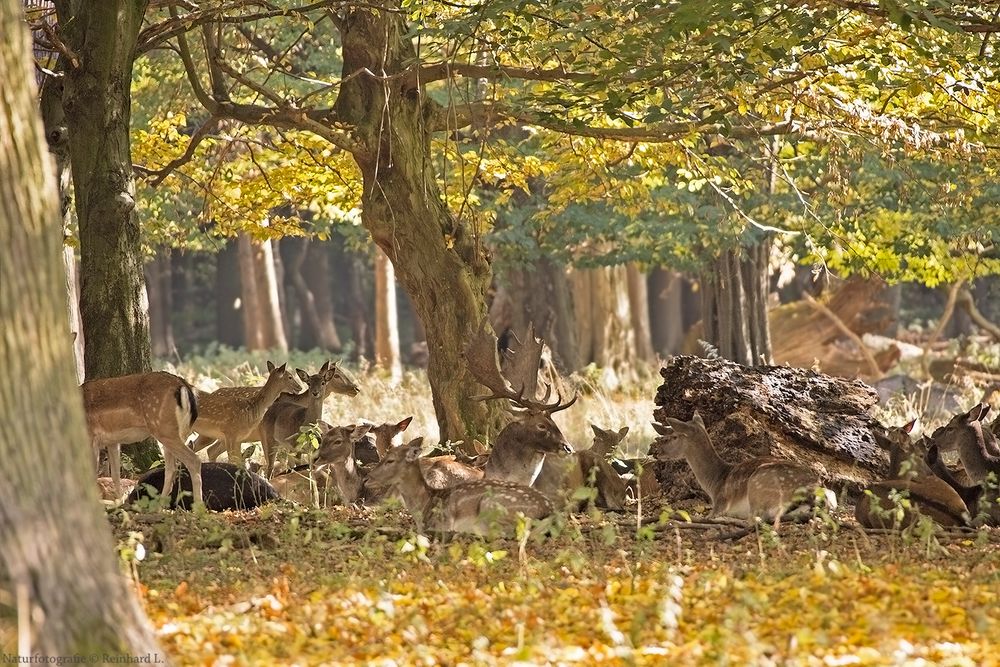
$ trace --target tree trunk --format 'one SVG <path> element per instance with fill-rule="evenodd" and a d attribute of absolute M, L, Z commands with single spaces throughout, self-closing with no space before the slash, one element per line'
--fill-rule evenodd
<path fill-rule="evenodd" d="M 595 363 L 603 371 L 603 381 L 607 387 L 613 389 L 633 379 L 634 368 L 633 361 L 636 357 L 635 339 L 632 333 L 632 318 L 628 290 L 627 271 L 625 265 L 573 271 L 574 293 L 574 306 L 578 315 L 580 334 L 580 350 L 589 354 L 583 357 L 583 363 Z"/>
<path fill-rule="evenodd" d="M 367 271 L 365 263 L 359 258 L 345 253 L 347 278 L 347 286 L 348 316 L 355 345 L 354 355 L 355 361 L 367 357 L 371 348 L 369 322 L 371 318 L 369 311 L 371 299 L 367 297 L 367 291 L 368 282 L 365 278 Z"/>
<path fill-rule="evenodd" d="M 92 3 L 79 0 L 55 1 L 60 36 L 75 58 L 66 69 L 62 101 L 67 125 L 80 240 L 80 309 L 85 341 L 86 379 L 109 377 L 150 370 L 150 344 L 138 216 L 135 210 L 135 189 L 130 148 L 130 90 L 135 44 L 147 3 L 143 0 Z M 124 448 L 139 470 L 147 469 L 161 454 L 151 439 L 142 444 Z"/>
<path fill-rule="evenodd" d="M 327 350 L 337 353 L 341 352 L 343 346 L 336 326 L 333 287 L 333 277 L 330 265 L 330 242 L 321 242 L 313 240 L 310 244 L 304 270 L 304 277 L 314 297 L 319 327 L 318 338 L 322 347 Z"/>
<path fill-rule="evenodd" d="M 375 333 L 375 356 L 376 364 L 389 372 L 391 384 L 398 383 L 402 375 L 400 353 L 395 278 L 392 264 L 382 251 L 376 249 L 375 266 Z"/>
<path fill-rule="evenodd" d="M 386 78 L 408 69 L 417 56 L 402 13 L 359 8 L 345 10 L 341 24 L 343 58 L 342 85 L 336 104 L 337 115 L 355 129 L 353 135 L 362 147 L 353 154 L 363 176 L 362 220 L 376 243 L 392 261 L 401 284 L 411 296 L 427 335 L 429 354 L 428 371 L 441 438 L 470 443 L 474 437 L 487 442 L 501 427 L 501 408 L 493 403 L 473 400 L 483 390 L 467 370 L 462 351 L 486 315 L 485 293 L 490 283 L 490 267 L 479 235 L 462 225 L 448 210 L 436 181 L 431 154 L 431 138 L 426 121 L 431 102 L 420 81 L 402 77 L 403 85 L 386 85 Z M 378 78 L 363 72 L 378 73 Z"/>
<path fill-rule="evenodd" d="M 278 270 L 273 243 L 269 240 L 252 243 L 254 267 L 254 275 L 257 283 L 256 289 L 264 341 L 264 349 L 276 349 L 287 352 L 288 347 L 280 301 L 280 284 L 278 280 Z"/>
<path fill-rule="evenodd" d="M 662 268 L 658 268 L 651 271 L 649 283 L 650 324 L 652 341 L 655 351 L 662 356 L 679 353 L 684 340 L 685 326 L 683 308 L 683 293 L 682 289 L 683 279 L 679 273 Z"/>
<path fill-rule="evenodd" d="M 238 247 L 239 243 L 231 240 L 216 254 L 216 338 L 221 343 L 235 348 L 245 344 L 250 348 L 244 336 L 244 328 L 238 324 L 246 308 L 241 295 L 241 266 Z"/>
<path fill-rule="evenodd" d="M 0 71 L 4 72 L 4 85 L 0 87 L 0 265 L 3 269 L 0 293 L 0 364 L 15 381 L 0 384 L 0 553 L 19 607 L 18 613 L 26 631 L 19 633 L 19 656 L 124 655 L 162 657 L 149 624 L 121 574 L 110 530 L 97 496 L 79 392 L 74 378 L 60 256 L 62 237 L 55 179 L 45 151 L 37 109 L 31 52 L 19 2 L 0 0 Z"/>
<path fill-rule="evenodd" d="M 150 329 L 152 354 L 157 357 L 165 358 L 176 354 L 176 347 L 173 334 L 172 319 L 173 306 L 172 289 L 173 285 L 172 274 L 172 262 L 170 249 L 160 248 L 152 260 L 145 265 L 145 276 L 149 298 Z"/>
<path fill-rule="evenodd" d="M 287 238 L 282 241 L 282 249 L 287 247 L 286 274 L 294 287 L 302 318 L 303 328 L 308 330 L 307 339 L 322 349 L 332 351 L 340 351 L 341 343 L 334 326 L 332 299 L 330 294 L 327 252 L 315 250 L 318 243 L 307 238 Z M 312 266 L 318 262 L 320 266 Z"/>
<path fill-rule="evenodd" d="M 259 350 L 266 349 L 266 332 L 258 290 L 257 269 L 251 237 L 246 234 L 240 234 L 238 238 L 238 254 L 241 294 L 241 301 L 242 317 L 244 328 L 244 336 L 248 350 Z"/>
<path fill-rule="evenodd" d="M 628 264 L 626 268 L 627 274 L 628 293 L 637 358 L 643 361 L 651 363 L 655 360 L 655 355 L 653 350 L 648 301 L 647 276 L 634 264 Z"/>
<path fill-rule="evenodd" d="M 771 344 L 767 317 L 768 263 L 771 240 L 765 240 L 749 247 L 740 247 L 724 251 L 702 275 L 702 306 L 705 340 L 717 349 L 721 357 L 746 365 L 770 364 L 772 357 Z"/>

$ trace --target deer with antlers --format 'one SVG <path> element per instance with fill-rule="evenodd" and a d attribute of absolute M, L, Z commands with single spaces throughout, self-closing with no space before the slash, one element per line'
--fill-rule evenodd
<path fill-rule="evenodd" d="M 506 377 L 501 370 L 496 336 L 487 331 L 485 318 L 480 324 L 477 333 L 465 348 L 465 356 L 470 371 L 477 381 L 490 390 L 491 394 L 477 397 L 478 400 L 507 400 L 514 418 L 497 436 L 485 468 L 485 478 L 504 480 L 528 486 L 534 483 L 544 463 L 546 454 L 563 452 L 572 454 L 572 448 L 552 418 L 554 413 L 568 408 L 576 402 L 577 396 L 565 403 L 559 393 L 554 403 L 549 403 L 552 391 L 552 383 L 546 383 L 541 399 L 537 398 L 540 391 L 538 373 L 542 344 L 529 329 L 528 341 L 521 346 Z"/>

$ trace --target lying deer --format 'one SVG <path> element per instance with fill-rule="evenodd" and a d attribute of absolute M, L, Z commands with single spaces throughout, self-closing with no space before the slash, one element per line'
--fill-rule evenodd
<path fill-rule="evenodd" d="M 444 489 L 433 489 L 425 479 L 419 462 L 423 444 L 421 437 L 406 445 L 391 450 L 379 466 L 372 470 L 369 476 L 372 483 L 399 493 L 407 509 L 415 519 L 419 531 L 458 532 L 487 535 L 497 532 L 509 532 L 516 524 L 518 515 L 536 519 L 544 518 L 553 512 L 553 507 L 546 497 L 530 487 L 500 480 L 488 479 L 466 482 Z"/>
<path fill-rule="evenodd" d="M 485 470 L 485 478 L 510 481 L 528 486 L 532 485 L 541 471 L 547 453 L 572 453 L 573 450 L 552 418 L 553 413 L 570 408 L 577 399 L 576 395 L 566 403 L 559 394 L 554 403 L 548 403 L 551 393 L 551 385 L 547 386 L 541 400 L 536 398 L 537 377 L 529 374 L 517 379 L 519 390 L 515 391 L 511 383 L 501 372 L 496 337 L 487 331 L 485 319 L 464 352 L 469 369 L 476 380 L 490 390 L 492 394 L 476 398 L 480 400 L 506 400 L 515 419 L 497 434 Z M 538 369 L 538 360 L 533 358 L 532 363 L 522 364 L 528 368 Z"/>
<path fill-rule="evenodd" d="M 202 465 L 204 504 L 209 511 L 244 510 L 252 509 L 280 497 L 275 489 L 262 477 L 234 464 L 209 462 Z M 159 493 L 159 488 L 166 476 L 166 468 L 158 467 L 147 472 L 136 482 L 135 487 L 124 503 L 130 505 L 145 499 L 161 498 L 168 508 L 190 509 L 192 484 L 189 476 L 181 473 L 176 481 L 171 483 L 170 492 Z"/>
<path fill-rule="evenodd" d="M 336 427 L 326 425 L 319 447 L 315 454 L 312 465 L 300 465 L 273 478 L 271 482 L 283 497 L 310 505 L 317 499 L 319 506 L 325 506 L 331 490 L 335 487 L 343 505 L 348 505 L 360 499 L 364 481 L 353 457 L 353 451 L 358 442 L 364 438 L 370 429 L 370 424 L 351 425 Z M 312 495 L 314 484 L 318 498 Z"/>
<path fill-rule="evenodd" d="M 389 422 L 371 426 L 369 433 L 366 437 L 358 441 L 354 454 L 356 460 L 363 465 L 376 465 L 394 445 L 395 438 L 406 430 L 412 421 L 412 415 L 398 422 Z"/>
<path fill-rule="evenodd" d="M 361 391 L 356 380 L 352 374 L 338 364 L 327 361 L 315 375 L 307 375 L 302 369 L 296 369 L 296 374 L 307 383 L 307 388 L 299 393 L 282 392 L 265 413 L 260 426 L 249 433 L 243 442 L 261 442 L 264 450 L 265 463 L 268 477 L 272 474 L 276 451 L 268 451 L 269 447 L 275 449 L 269 442 L 265 430 L 273 426 L 285 436 L 279 441 L 287 441 L 299 432 L 301 426 L 317 421 L 321 415 L 323 401 L 333 393 L 355 397 Z M 208 446 L 208 459 L 214 462 L 226 449 L 224 443 L 207 436 L 200 436 L 192 446 L 197 452 Z M 316 383 L 325 381 L 325 387 L 319 405 L 310 405 L 316 398 L 311 388 Z M 296 419 L 304 419 L 314 414 L 316 418 L 305 420 L 295 426 Z M 297 408 L 305 408 L 310 414 L 297 413 Z M 282 426 L 275 426 L 280 418 Z"/>
<path fill-rule="evenodd" d="M 621 476 L 609 463 L 608 458 L 629 431 L 627 426 L 616 432 L 602 429 L 592 424 L 595 438 L 591 448 L 567 455 L 563 454 L 546 456 L 541 470 L 533 486 L 557 504 L 567 503 L 577 489 L 593 484 L 596 491 L 595 505 L 606 509 L 623 510 L 627 485 Z M 585 505 L 585 501 L 578 501 L 577 506 Z"/>
<path fill-rule="evenodd" d="M 165 460 L 180 460 L 191 474 L 195 503 L 202 503 L 201 463 L 197 455 L 184 444 L 199 414 L 199 404 L 190 385 L 180 377 L 163 371 L 157 371 L 88 381 L 81 386 L 88 430 L 96 459 L 101 448 L 107 448 L 115 496 L 121 498 L 121 473 L 120 444 L 141 441 L 151 436 L 163 446 Z M 172 482 L 172 473 L 164 485 Z"/>
<path fill-rule="evenodd" d="M 960 459 L 971 481 L 975 483 L 982 483 L 992 474 L 1000 478 L 1000 457 L 990 453 L 996 444 L 990 431 L 985 428 L 982 422 L 990 408 L 987 404 L 978 404 L 968 411 L 955 416 L 945 425 L 935 430 L 931 437 L 932 441 L 937 444 L 941 452 L 957 451 Z"/>
<path fill-rule="evenodd" d="M 650 454 L 658 460 L 686 459 L 702 489 L 708 494 L 712 504 L 711 515 L 748 519 L 759 518 L 777 523 L 789 510 L 812 501 L 816 490 L 822 488 L 817 473 L 808 467 L 785 460 L 769 457 L 759 457 L 736 463 L 728 463 L 719 456 L 710 439 L 701 416 L 696 411 L 689 422 L 667 417 L 667 424 L 653 423 L 654 428 L 660 435 L 650 447 Z M 835 507 L 835 498 L 831 491 L 824 489 L 828 504 Z"/>
<path fill-rule="evenodd" d="M 269 374 L 263 387 L 226 387 L 201 397 L 199 403 L 199 415 L 193 427 L 199 436 L 193 447 L 196 452 L 200 443 L 210 442 L 217 439 L 227 452 L 230 462 L 241 466 L 243 461 L 241 446 L 260 425 L 264 415 L 282 392 L 297 393 L 300 388 L 298 381 L 286 368 L 286 363 L 278 367 L 268 360 L 267 367 Z"/>
<path fill-rule="evenodd" d="M 909 434 L 913 428 L 914 421 L 903 426 L 890 429 L 884 434 L 876 432 L 876 440 L 890 451 L 890 467 L 888 479 L 869 485 L 855 506 L 855 518 L 864 528 L 901 529 L 914 525 L 920 516 L 926 516 L 943 527 L 964 526 L 969 525 L 970 517 L 965 502 L 952 486 L 935 474 L 925 462 L 921 452 L 922 444 L 911 442 Z"/>
<path fill-rule="evenodd" d="M 971 518 L 971 525 L 976 526 L 984 525 L 995 526 L 1000 526 L 1000 501 L 996 487 L 991 487 L 986 484 L 976 484 L 966 485 L 959 481 L 951 470 L 946 466 L 941 458 L 939 447 L 933 443 L 928 449 L 926 455 L 926 463 L 935 474 L 952 488 L 961 498 Z"/>

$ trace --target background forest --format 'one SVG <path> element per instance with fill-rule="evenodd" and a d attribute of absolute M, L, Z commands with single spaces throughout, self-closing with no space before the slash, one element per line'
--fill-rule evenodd
<path fill-rule="evenodd" d="M 996 528 L 918 521 L 904 530 L 862 530 L 851 516 L 831 510 L 801 526 L 698 521 L 707 506 L 696 482 L 665 484 L 660 461 L 642 482 L 655 419 L 690 396 L 670 383 L 685 367 L 725 369 L 767 364 L 822 371 L 832 394 L 865 393 L 854 377 L 876 386 L 863 420 L 930 433 L 957 412 L 978 424 L 1000 381 L 998 110 L 1000 79 L 995 65 L 999 4 L 933 0 L 718 2 L 713 0 L 265 1 L 32 0 L 21 3 L 31 32 L 45 138 L 58 177 L 64 282 L 79 382 L 167 368 L 195 384 L 202 397 L 222 387 L 262 384 L 268 359 L 314 370 L 334 358 L 357 374 L 357 390 L 320 405 L 330 423 L 399 424 L 456 455 L 473 455 L 519 417 L 484 396 L 480 350 L 487 322 L 505 351 L 542 337 L 548 345 L 539 371 L 557 371 L 559 424 L 576 450 L 609 428 L 634 493 L 617 508 L 597 509 L 604 490 L 580 487 L 583 512 L 558 512 L 542 531 L 519 524 L 515 539 L 428 539 L 398 505 L 330 507 L 283 501 L 244 513 L 172 512 L 147 505 L 107 511 L 130 590 L 108 594 L 101 619 L 126 617 L 117 647 L 137 654 L 163 646 L 179 664 L 550 663 L 621 661 L 632 663 L 984 664 L 990 660 L 997 592 Z M 75 452 L 64 481 L 22 471 L 0 502 L 0 541 L 29 540 L 17 508 L 49 508 L 53 527 L 60 522 L 60 503 L 87 509 L 73 479 L 85 456 Z M 86 556 L 105 553 L 102 528 L 51 530 L 72 548 L 50 588 L 90 581 Z M 700 412 L 720 424 L 740 386 L 706 372 Z M 125 448 L 127 469 L 140 474 L 162 457 L 149 442 Z M 34 551 L 6 560 L 11 581 L 37 581 Z M 866 484 L 885 477 L 889 455 L 881 443 L 876 461 L 854 461 Z M 22 592 L 0 576 L 0 620 L 14 619 Z M 813 440 L 825 440 L 828 424 L 853 429 L 856 417 L 817 411 Z M 3 432 L 10 470 L 35 470 L 11 443 L 37 440 Z M 814 395 L 801 390 L 777 409 L 813 405 Z M 0 646 L 26 636 L 0 625 Z M 108 569 L 104 591 L 125 585 Z M 48 637 L 93 635 L 74 627 Z"/>

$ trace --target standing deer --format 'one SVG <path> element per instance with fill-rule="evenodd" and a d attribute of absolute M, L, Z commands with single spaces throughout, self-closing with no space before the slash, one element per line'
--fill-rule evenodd
<path fill-rule="evenodd" d="M 531 486 L 539 475 L 547 453 L 572 453 L 573 450 L 552 418 L 553 413 L 566 409 L 575 403 L 577 396 L 565 403 L 559 394 L 555 403 L 548 403 L 551 393 L 551 384 L 547 385 L 542 399 L 533 398 L 538 394 L 537 371 L 539 361 L 535 356 L 518 364 L 527 370 L 513 381 L 519 386 L 517 392 L 501 371 L 497 351 L 497 338 L 487 331 L 485 320 L 480 325 L 478 331 L 465 350 L 465 356 L 472 376 L 493 393 L 478 398 L 482 400 L 500 399 L 508 401 L 515 419 L 499 432 L 496 438 L 484 472 L 487 479 L 499 479 Z"/>
<path fill-rule="evenodd" d="M 890 467 L 888 479 L 869 485 L 855 506 L 855 517 L 859 524 L 867 528 L 896 529 L 905 528 L 915 524 L 921 515 L 930 518 L 940 525 L 947 527 L 969 525 L 970 517 L 964 500 L 948 482 L 937 476 L 924 460 L 922 443 L 913 443 L 909 435 L 914 425 L 912 421 L 903 426 L 891 428 L 885 434 L 875 431 L 876 440 L 890 451 Z"/>
<path fill-rule="evenodd" d="M 388 453 L 380 465 L 371 471 L 369 478 L 372 483 L 399 493 L 407 509 L 416 521 L 418 530 L 459 532 L 487 535 L 497 532 L 509 533 L 515 525 L 519 514 L 536 520 L 552 514 L 553 508 L 547 497 L 530 487 L 500 480 L 486 479 L 466 482 L 443 489 L 431 488 L 425 479 L 419 462 L 423 444 L 422 438 L 418 438 L 407 445 L 395 448 Z"/>
<path fill-rule="evenodd" d="M 265 466 L 265 477 L 270 478 L 273 472 L 274 464 L 278 451 L 293 446 L 303 426 L 316 423 L 321 419 L 329 381 L 326 364 L 317 373 L 310 375 L 301 369 L 296 369 L 296 374 L 306 384 L 306 388 L 302 393 L 291 396 L 287 399 L 280 397 L 268 408 L 258 429 L 263 447 Z"/>
<path fill-rule="evenodd" d="M 165 459 L 180 460 L 189 471 L 193 482 L 194 502 L 202 503 L 201 463 L 198 456 L 184 444 L 199 414 L 199 404 L 190 385 L 180 377 L 163 371 L 157 371 L 88 381 L 81 386 L 88 430 L 96 458 L 101 448 L 107 448 L 115 495 L 120 498 L 121 490 L 120 446 L 124 443 L 136 442 L 152 436 L 162 445 Z M 165 481 L 165 492 L 170 489 L 171 478 Z"/>
<path fill-rule="evenodd" d="M 708 494 L 712 504 L 711 515 L 748 519 L 759 518 L 776 522 L 793 507 L 811 502 L 815 490 L 821 488 L 818 474 L 808 467 L 786 460 L 770 457 L 759 457 L 736 463 L 728 463 L 719 456 L 710 439 L 701 416 L 696 411 L 689 423 L 668 417 L 666 425 L 654 423 L 654 428 L 660 435 L 651 446 L 650 454 L 658 460 L 686 459 L 702 489 Z M 833 493 L 826 490 L 828 500 Z"/>
<path fill-rule="evenodd" d="M 297 393 L 300 387 L 298 381 L 286 368 L 286 363 L 278 367 L 268 360 L 267 365 L 269 375 L 263 387 L 226 387 L 201 397 L 199 404 L 199 414 L 193 428 L 200 435 L 194 446 L 201 442 L 218 439 L 227 452 L 230 462 L 242 466 L 243 459 L 240 445 L 259 427 L 265 413 L 282 392 Z M 165 460 L 169 475 L 170 462 Z"/>
<path fill-rule="evenodd" d="M 361 391 L 356 380 L 351 373 L 336 363 L 332 365 L 327 360 L 316 375 L 324 376 L 326 384 L 323 401 L 333 393 L 355 397 Z M 299 407 L 308 407 L 311 399 L 311 392 L 308 388 L 298 394 L 285 392 L 279 396 L 265 414 L 262 424 L 269 419 L 275 419 L 274 412 Z M 207 447 L 209 460 L 214 461 L 226 450 L 225 444 L 209 436 L 200 436 L 191 447 L 197 452 Z M 269 460 L 262 426 L 255 429 L 247 435 L 243 442 L 261 442 L 265 450 L 265 461 Z M 296 369 L 297 375 L 302 369 Z M 314 419 L 303 423 L 312 423 Z"/>

